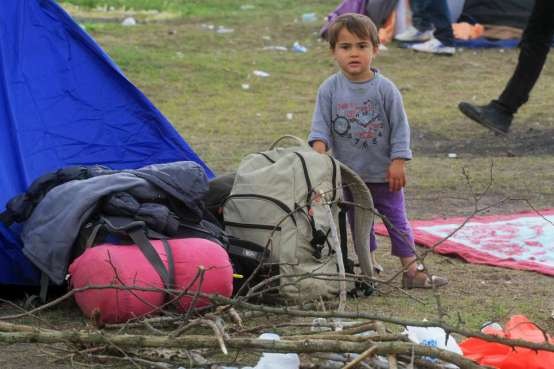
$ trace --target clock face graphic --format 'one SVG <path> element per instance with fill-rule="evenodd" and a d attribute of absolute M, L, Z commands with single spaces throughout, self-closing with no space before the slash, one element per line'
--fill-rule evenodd
<path fill-rule="evenodd" d="M 341 136 L 345 136 L 350 130 L 350 124 L 347 118 L 340 116 L 338 116 L 333 122 L 333 129 L 335 133 Z"/>

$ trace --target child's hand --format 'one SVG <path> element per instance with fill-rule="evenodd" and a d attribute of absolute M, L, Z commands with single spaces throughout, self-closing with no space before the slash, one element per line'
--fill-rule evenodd
<path fill-rule="evenodd" d="M 326 151 L 326 144 L 322 141 L 317 140 L 312 142 L 312 148 L 317 152 L 321 154 L 324 154 Z"/>
<path fill-rule="evenodd" d="M 398 191 L 403 188 L 406 184 L 405 161 L 404 159 L 394 159 L 389 166 L 388 171 L 387 177 L 389 185 L 389 191 L 394 192 Z"/>

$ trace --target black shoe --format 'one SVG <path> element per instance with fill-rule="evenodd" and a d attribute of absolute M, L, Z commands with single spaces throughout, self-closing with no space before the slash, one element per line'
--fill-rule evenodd
<path fill-rule="evenodd" d="M 465 102 L 461 102 L 458 106 L 459 110 L 468 117 L 485 127 L 495 132 L 502 134 L 507 134 L 509 130 L 513 118 L 512 114 L 502 111 L 491 103 L 483 106 L 478 106 Z"/>

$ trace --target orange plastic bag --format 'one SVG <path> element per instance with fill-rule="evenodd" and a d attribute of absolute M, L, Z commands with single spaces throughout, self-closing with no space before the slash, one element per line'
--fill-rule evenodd
<path fill-rule="evenodd" d="M 470 338 L 463 341 L 460 345 L 465 357 L 475 361 L 482 365 L 486 365 L 501 369 L 550 369 L 554 368 L 554 352 L 542 351 L 536 351 L 525 348 L 517 347 L 515 348 L 497 343 L 489 342 L 476 338 Z M 483 328 L 484 333 L 512 339 L 520 339 L 538 343 L 545 342 L 545 337 L 542 331 L 540 330 L 524 316 L 520 315 L 516 315 L 511 317 L 503 330 L 490 327 Z M 554 340 L 547 335 L 548 342 L 554 345 Z"/>
<path fill-rule="evenodd" d="M 470 24 L 466 22 L 459 23 L 453 23 L 452 28 L 455 39 L 466 40 L 470 40 L 478 38 L 482 36 L 485 30 L 483 25 L 479 24 Z"/>

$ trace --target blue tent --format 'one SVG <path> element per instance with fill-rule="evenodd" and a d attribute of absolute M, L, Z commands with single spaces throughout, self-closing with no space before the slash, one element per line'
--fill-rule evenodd
<path fill-rule="evenodd" d="M 127 78 L 95 41 L 53 0 L 1 0 L 0 19 L 0 177 L 0 213 L 11 197 L 25 191 L 31 182 L 39 176 L 65 166 L 101 164 L 115 169 L 136 168 L 149 164 L 182 160 L 191 160 L 201 164 L 210 178 L 214 175 L 160 112 Z M 22 254 L 17 227 L 8 228 L 0 223 L 0 284 L 38 284 L 38 272 Z"/>

